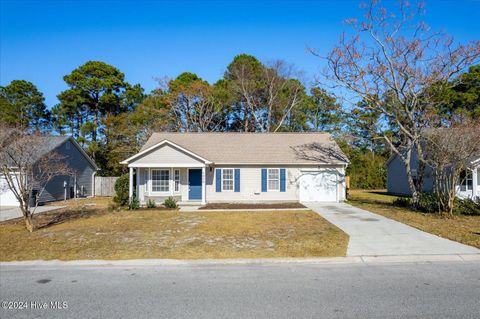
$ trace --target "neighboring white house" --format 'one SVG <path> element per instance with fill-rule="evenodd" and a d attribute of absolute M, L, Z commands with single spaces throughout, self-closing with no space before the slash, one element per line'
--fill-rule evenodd
<path fill-rule="evenodd" d="M 403 163 L 397 155 L 393 155 L 386 161 L 387 173 L 387 189 L 389 193 L 401 195 L 411 195 L 410 189 L 408 184 L 405 167 Z M 469 198 L 480 197 L 480 157 L 472 159 L 470 168 L 463 172 L 461 178 L 461 185 L 456 185 L 457 192 L 457 196 L 461 198 Z M 427 167 L 425 171 L 423 185 L 423 191 L 431 191 L 434 186 L 434 176 L 431 168 Z M 411 160 L 412 174 L 414 178 L 417 178 L 419 164 L 416 152 L 413 151 Z"/>
<path fill-rule="evenodd" d="M 129 167 L 130 181 L 130 197 L 136 196 L 143 205 L 150 199 L 161 202 L 170 195 L 181 203 L 192 202 L 202 203 L 213 202 L 264 202 L 287 201 L 313 201 L 336 202 L 345 200 L 345 169 L 349 161 L 330 135 L 325 133 L 154 133 L 138 153 L 122 162 Z"/>

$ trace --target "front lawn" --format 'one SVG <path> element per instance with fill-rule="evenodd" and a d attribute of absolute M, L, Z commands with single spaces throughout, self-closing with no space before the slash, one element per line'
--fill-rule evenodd
<path fill-rule="evenodd" d="M 0 224 L 0 260 L 5 261 L 19 260 L 50 259 L 70 260 L 75 259 L 126 259 L 149 258 L 198 259 L 211 258 L 258 258 L 283 257 L 345 256 L 348 240 L 347 235 L 312 211 L 307 210 L 295 211 L 229 212 L 187 212 L 156 210 L 122 211 L 110 212 L 105 208 L 109 201 L 98 199 L 91 200 L 67 201 L 67 208 L 36 216 L 36 222 L 41 228 L 30 234 L 24 228 L 22 221 L 12 221 Z"/>
<path fill-rule="evenodd" d="M 406 224 L 421 230 L 475 247 L 480 248 L 480 216 L 467 216 L 461 215 L 448 218 L 434 214 L 427 214 L 413 211 L 407 208 L 397 207 L 392 205 L 393 200 L 398 197 L 391 195 L 381 190 L 372 191 L 366 190 L 351 190 L 349 193 L 349 199 L 348 203 L 358 207 Z"/>

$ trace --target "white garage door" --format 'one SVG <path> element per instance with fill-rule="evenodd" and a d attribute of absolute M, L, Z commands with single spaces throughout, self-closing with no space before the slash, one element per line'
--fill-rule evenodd
<path fill-rule="evenodd" d="M 9 188 L 4 176 L 0 176 L 0 206 L 19 206 L 19 203 L 12 192 Z"/>
<path fill-rule="evenodd" d="M 302 172 L 300 179 L 300 189 L 299 193 L 300 201 L 307 202 L 317 201 L 320 202 L 334 202 L 338 201 L 337 197 L 338 189 L 337 175 L 335 172 L 325 171 L 319 172 Z"/>

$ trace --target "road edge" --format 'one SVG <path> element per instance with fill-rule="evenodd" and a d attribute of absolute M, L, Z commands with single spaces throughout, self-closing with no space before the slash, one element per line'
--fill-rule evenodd
<path fill-rule="evenodd" d="M 168 259 L 143 259 L 121 260 L 72 260 L 68 261 L 56 260 L 41 260 L 19 261 L 0 262 L 0 267 L 27 266 L 129 266 L 179 266 L 212 265 L 264 265 L 287 264 L 368 264 L 395 263 L 423 263 L 446 262 L 480 262 L 480 254 L 454 254 L 450 255 L 402 255 L 380 256 L 357 256 L 337 257 L 315 258 L 270 258 L 248 259 L 208 259 L 190 260 Z"/>

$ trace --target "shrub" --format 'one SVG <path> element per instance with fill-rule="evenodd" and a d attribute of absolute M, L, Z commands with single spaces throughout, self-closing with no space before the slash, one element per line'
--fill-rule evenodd
<path fill-rule="evenodd" d="M 392 204 L 399 207 L 404 207 L 423 212 L 428 213 L 434 213 L 439 212 L 440 204 L 438 199 L 438 195 L 432 192 L 421 192 L 419 195 L 419 199 L 417 205 L 412 202 L 411 198 L 404 197 L 400 197 L 394 200 Z"/>
<path fill-rule="evenodd" d="M 477 200 L 467 199 L 456 199 L 454 203 L 454 208 L 453 210 L 454 214 L 471 215 L 480 215 L 480 198 L 475 199 Z"/>
<path fill-rule="evenodd" d="M 147 208 L 155 208 L 156 206 L 156 202 L 154 200 L 150 199 L 149 199 L 146 204 Z"/>
<path fill-rule="evenodd" d="M 121 206 L 126 206 L 129 202 L 129 174 L 125 174 L 121 176 L 120 176 L 115 183 L 115 186 L 114 186 L 116 194 L 114 198 L 114 202 Z"/>
<path fill-rule="evenodd" d="M 402 207 L 411 207 L 412 203 L 410 198 L 404 197 L 399 197 L 394 200 L 392 204 L 395 206 Z"/>
<path fill-rule="evenodd" d="M 416 209 L 426 213 L 433 213 L 437 212 L 442 211 L 441 207 L 439 202 L 438 195 L 432 192 L 423 192 L 419 193 L 419 200 Z"/>
<path fill-rule="evenodd" d="M 136 210 L 140 208 L 140 204 L 137 198 L 136 197 L 132 197 L 132 198 L 129 202 L 128 209 L 131 210 Z"/>
<path fill-rule="evenodd" d="M 172 197 L 167 197 L 169 198 L 165 199 L 163 204 L 166 208 L 170 208 L 173 209 L 178 207 L 176 200 Z"/>

